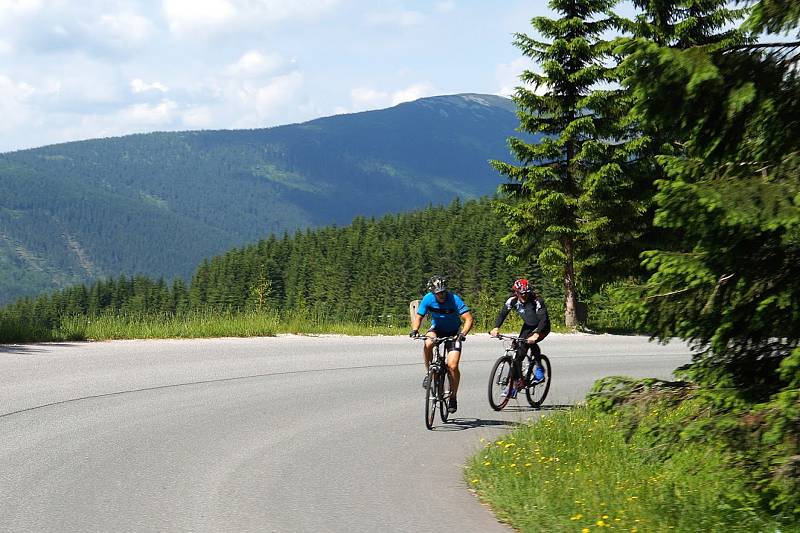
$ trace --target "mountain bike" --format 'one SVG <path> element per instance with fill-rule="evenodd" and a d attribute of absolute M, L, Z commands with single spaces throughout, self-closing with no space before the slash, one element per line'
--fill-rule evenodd
<path fill-rule="evenodd" d="M 426 426 L 429 430 L 433 429 L 433 424 L 437 408 L 438 408 L 442 422 L 447 423 L 449 413 L 448 408 L 447 401 L 449 397 L 449 391 L 445 387 L 445 378 L 449 384 L 449 376 L 446 359 L 446 351 L 441 347 L 445 342 L 458 339 L 458 336 L 449 336 L 447 337 L 439 337 L 433 338 L 433 356 L 428 369 L 428 384 L 425 394 L 425 422 Z M 422 335 L 414 338 L 421 340 L 425 340 L 431 338 L 426 336 Z"/>
<path fill-rule="evenodd" d="M 507 404 L 509 400 L 515 398 L 517 394 L 523 390 L 530 406 L 534 408 L 540 408 L 549 391 L 552 375 L 551 365 L 547 355 L 541 354 L 539 362 L 544 373 L 544 379 L 540 380 L 534 379 L 536 362 L 529 350 L 521 364 L 523 381 L 521 389 L 515 390 L 511 379 L 513 364 L 519 342 L 525 340 L 514 336 L 498 335 L 497 338 L 508 341 L 505 345 L 505 353 L 498 358 L 492 368 L 488 385 L 488 397 L 490 406 L 496 411 L 502 410 Z"/>

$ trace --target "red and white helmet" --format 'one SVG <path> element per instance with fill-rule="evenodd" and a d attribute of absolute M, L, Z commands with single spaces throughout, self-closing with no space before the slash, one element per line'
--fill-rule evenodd
<path fill-rule="evenodd" d="M 512 290 L 517 294 L 528 294 L 532 292 L 532 289 L 527 279 L 522 278 L 515 281 L 512 286 Z"/>

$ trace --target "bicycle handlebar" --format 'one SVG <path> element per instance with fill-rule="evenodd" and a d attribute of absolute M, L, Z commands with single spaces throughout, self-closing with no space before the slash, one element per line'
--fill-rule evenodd
<path fill-rule="evenodd" d="M 460 335 L 451 336 L 443 337 L 429 337 L 425 335 L 420 335 L 411 338 L 418 340 L 426 340 L 430 339 L 436 344 L 440 344 L 452 340 L 459 340 Z"/>
<path fill-rule="evenodd" d="M 521 342 L 525 344 L 531 344 L 529 343 L 528 342 L 528 338 L 524 338 L 517 336 L 506 335 L 502 334 L 498 334 L 496 338 L 500 339 L 501 340 L 510 340 L 514 342 Z"/>
<path fill-rule="evenodd" d="M 497 338 L 501 340 L 505 339 L 517 341 L 515 340 L 527 340 L 516 336 L 514 336 L 502 334 L 497 333 L 499 334 L 494 338 Z"/>

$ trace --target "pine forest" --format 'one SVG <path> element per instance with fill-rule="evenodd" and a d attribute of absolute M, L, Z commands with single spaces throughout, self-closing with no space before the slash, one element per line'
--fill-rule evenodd
<path fill-rule="evenodd" d="M 81 284 L 34 298 L 20 299 L 0 311 L 0 341 L 23 340 L 18 337 L 50 338 L 49 331 L 60 328 L 61 320 L 108 315 L 121 316 L 179 316 L 197 311 L 221 315 L 250 311 L 270 311 L 292 316 L 323 316 L 332 321 L 348 321 L 369 325 L 407 326 L 409 302 L 423 296 L 427 279 L 434 274 L 446 274 L 452 289 L 463 296 L 479 318 L 479 324 L 489 325 L 516 277 L 527 276 L 539 286 L 544 283 L 545 298 L 551 288 L 529 264 L 506 260 L 512 251 L 499 243 L 506 230 L 488 198 L 463 202 L 458 200 L 447 206 L 432 206 L 419 211 L 376 218 L 357 217 L 346 227 L 333 226 L 267 238 L 252 245 L 234 249 L 200 263 L 189 283 L 179 278 L 170 283 L 138 275 L 107 279 L 88 285 Z M 559 308 L 558 298 L 553 294 L 551 306 Z"/>

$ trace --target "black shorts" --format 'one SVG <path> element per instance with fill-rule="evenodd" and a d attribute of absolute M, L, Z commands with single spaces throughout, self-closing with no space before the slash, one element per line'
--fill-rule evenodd
<path fill-rule="evenodd" d="M 520 343 L 517 352 L 517 359 L 520 359 L 526 355 L 529 349 L 536 361 L 538 361 L 541 355 L 541 350 L 537 343 L 535 344 Z M 535 331 L 535 329 L 528 326 L 524 324 L 518 336 L 522 339 L 528 339 Z M 549 327 L 547 331 L 541 332 L 539 342 L 545 338 L 549 333 Z"/>
<path fill-rule="evenodd" d="M 462 347 L 462 341 L 458 339 L 453 340 L 449 340 L 444 343 L 445 348 L 445 352 L 457 351 L 461 353 Z M 438 338 L 445 337 L 454 337 L 459 335 L 459 331 L 450 331 L 446 332 L 432 328 L 427 331 L 430 332 L 434 332 Z"/>

